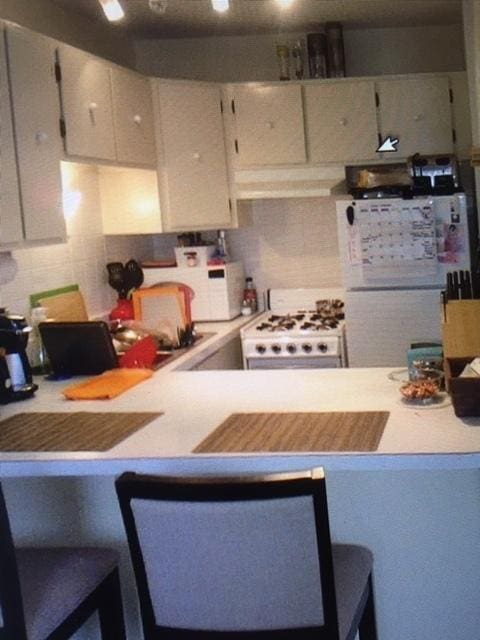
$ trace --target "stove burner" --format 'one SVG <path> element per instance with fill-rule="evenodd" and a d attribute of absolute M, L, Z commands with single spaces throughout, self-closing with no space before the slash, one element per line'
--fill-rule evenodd
<path fill-rule="evenodd" d="M 272 325 L 271 324 L 266 322 L 263 322 L 255 328 L 257 329 L 255 330 L 262 331 L 266 329 L 271 329 Z"/>

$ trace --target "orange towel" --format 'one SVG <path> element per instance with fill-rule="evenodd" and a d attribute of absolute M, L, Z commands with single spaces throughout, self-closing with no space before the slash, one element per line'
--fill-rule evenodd
<path fill-rule="evenodd" d="M 110 399 L 115 397 L 144 380 L 149 378 L 153 375 L 153 371 L 146 369 L 124 369 L 121 368 L 108 371 L 96 377 L 75 385 L 66 388 L 63 392 L 67 399 L 74 400 L 83 400 Z"/>

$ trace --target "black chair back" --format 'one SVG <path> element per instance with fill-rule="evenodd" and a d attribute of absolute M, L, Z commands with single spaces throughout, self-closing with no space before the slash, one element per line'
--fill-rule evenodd
<path fill-rule="evenodd" d="M 263 476 L 181 478 L 141 475 L 126 473 L 115 481 L 135 573 L 146 640 L 167 636 L 175 640 L 214 637 L 223 638 L 308 639 L 338 639 L 338 624 L 325 482 L 322 468 L 313 471 Z"/>

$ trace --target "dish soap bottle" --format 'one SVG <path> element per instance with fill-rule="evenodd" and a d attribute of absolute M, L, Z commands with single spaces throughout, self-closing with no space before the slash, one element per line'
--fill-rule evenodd
<path fill-rule="evenodd" d="M 253 281 L 253 277 L 247 277 L 243 296 L 243 302 L 250 308 L 252 313 L 256 312 L 258 308 L 258 304 L 257 293 Z"/>
<path fill-rule="evenodd" d="M 38 305 L 31 310 L 31 325 L 32 329 L 27 346 L 27 356 L 31 366 L 32 372 L 35 375 L 43 375 L 49 373 L 48 360 L 39 331 L 38 324 L 47 320 L 47 308 Z"/>

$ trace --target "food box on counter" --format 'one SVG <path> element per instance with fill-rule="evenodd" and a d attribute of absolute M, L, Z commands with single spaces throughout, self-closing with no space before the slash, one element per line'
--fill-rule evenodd
<path fill-rule="evenodd" d="M 202 246 L 197 246 L 175 247 L 175 254 L 177 265 L 178 267 L 195 266 L 207 266 L 207 262 L 214 254 L 216 249 L 216 245 L 200 245 Z"/>
<path fill-rule="evenodd" d="M 469 417 L 480 416 L 480 377 L 459 377 L 466 366 L 474 360 L 474 356 L 470 357 L 458 357 L 446 358 L 444 363 L 447 389 L 450 393 L 454 410 L 457 417 Z"/>

